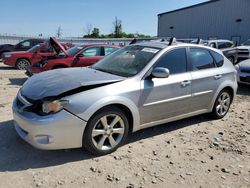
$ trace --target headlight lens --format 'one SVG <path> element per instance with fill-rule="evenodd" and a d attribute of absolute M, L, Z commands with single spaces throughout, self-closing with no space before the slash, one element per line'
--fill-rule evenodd
<path fill-rule="evenodd" d="M 47 114 L 50 113 L 55 113 L 61 111 L 68 103 L 69 105 L 69 101 L 67 100 L 56 100 L 54 101 L 47 101 L 43 102 L 42 109 L 43 112 Z"/>
<path fill-rule="evenodd" d="M 10 58 L 11 56 L 11 54 L 4 54 L 5 59 L 6 58 Z"/>

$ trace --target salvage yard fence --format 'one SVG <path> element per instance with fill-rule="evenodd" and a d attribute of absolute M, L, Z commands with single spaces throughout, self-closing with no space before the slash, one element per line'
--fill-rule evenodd
<path fill-rule="evenodd" d="M 62 37 L 64 38 L 59 38 L 59 40 L 60 42 L 78 44 L 84 44 L 99 43 L 110 44 L 124 46 L 129 44 L 133 39 L 129 38 L 116 38 L 98 39 L 82 38 L 78 37 Z M 5 34 L 7 35 L 0 34 L 0 45 L 3 44 L 10 44 L 14 45 L 23 40 L 32 38 L 43 39 L 48 39 L 48 37 L 29 36 L 28 35 L 24 36 L 15 35 L 11 35 Z"/>

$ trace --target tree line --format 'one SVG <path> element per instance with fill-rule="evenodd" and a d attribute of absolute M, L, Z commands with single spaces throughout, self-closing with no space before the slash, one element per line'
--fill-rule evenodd
<path fill-rule="evenodd" d="M 100 29 L 96 27 L 94 27 L 90 24 L 87 24 L 84 29 L 85 35 L 83 35 L 83 38 L 138 38 L 149 38 L 152 36 L 141 34 L 135 33 L 137 34 L 131 33 L 127 33 L 123 32 L 122 21 L 120 20 L 116 17 L 113 23 L 113 32 L 109 34 L 102 34 L 100 33 Z"/>

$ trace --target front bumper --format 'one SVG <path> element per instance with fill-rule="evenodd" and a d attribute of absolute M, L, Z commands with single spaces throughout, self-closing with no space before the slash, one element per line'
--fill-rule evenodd
<path fill-rule="evenodd" d="M 26 141 L 36 148 L 40 149 L 49 150 L 62 149 L 77 148 L 82 147 L 82 139 L 83 133 L 87 123 L 83 120 L 64 110 L 57 113 L 45 116 L 40 116 L 36 114 L 31 112 L 19 111 L 16 105 L 16 100 L 15 100 L 12 107 L 13 111 L 13 116 L 14 120 L 15 128 L 19 136 Z"/>

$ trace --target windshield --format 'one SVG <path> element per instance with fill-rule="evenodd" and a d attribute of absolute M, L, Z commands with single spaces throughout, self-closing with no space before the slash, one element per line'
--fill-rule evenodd
<path fill-rule="evenodd" d="M 130 77 L 135 75 L 139 73 L 149 62 L 160 50 L 160 49 L 150 47 L 140 46 L 136 46 L 128 46 L 121 49 L 107 56 L 91 67 L 94 69 L 105 72 L 125 77 Z"/>
<path fill-rule="evenodd" d="M 244 41 L 243 45 L 248 46 L 250 46 L 250 40 L 249 40 L 245 42 Z"/>
<path fill-rule="evenodd" d="M 74 47 L 73 47 L 67 50 L 68 55 L 71 56 L 73 56 L 80 50 L 84 48 L 81 46 L 76 46 Z"/>
<path fill-rule="evenodd" d="M 40 48 L 40 47 L 39 43 L 38 45 L 36 45 L 29 49 L 28 52 L 34 53 L 35 52 Z"/>

